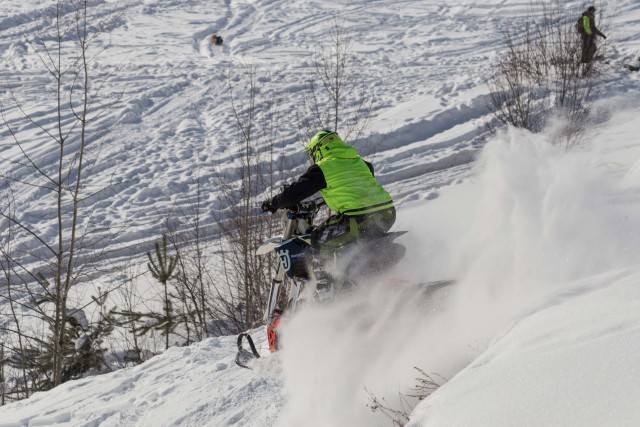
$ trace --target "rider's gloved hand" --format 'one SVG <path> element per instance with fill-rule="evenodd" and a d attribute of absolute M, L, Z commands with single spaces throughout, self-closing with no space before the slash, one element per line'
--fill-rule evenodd
<path fill-rule="evenodd" d="M 272 205 L 271 200 L 267 200 L 263 202 L 262 202 L 261 206 L 262 212 L 268 212 L 275 213 L 277 210 L 277 208 L 276 208 Z"/>

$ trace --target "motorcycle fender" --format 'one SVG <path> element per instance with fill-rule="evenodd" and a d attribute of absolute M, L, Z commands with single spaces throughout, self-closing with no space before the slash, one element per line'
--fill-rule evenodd
<path fill-rule="evenodd" d="M 256 251 L 256 255 L 262 256 L 271 253 L 277 247 L 281 244 L 282 240 L 282 236 L 277 236 L 269 239 L 262 244 Z"/>

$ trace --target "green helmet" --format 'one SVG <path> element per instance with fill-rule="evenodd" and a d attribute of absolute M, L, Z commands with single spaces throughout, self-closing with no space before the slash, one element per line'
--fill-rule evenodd
<path fill-rule="evenodd" d="M 327 144 L 337 141 L 343 142 L 340 138 L 337 133 L 327 130 L 322 130 L 315 135 L 308 143 L 305 148 L 305 152 L 309 155 L 314 163 L 317 163 L 322 157 L 320 149 Z"/>

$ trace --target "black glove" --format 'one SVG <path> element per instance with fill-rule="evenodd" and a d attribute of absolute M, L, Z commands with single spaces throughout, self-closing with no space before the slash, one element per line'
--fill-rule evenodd
<path fill-rule="evenodd" d="M 605 39 L 607 38 L 603 33 L 602 37 Z"/>
<path fill-rule="evenodd" d="M 261 206 L 262 212 L 268 212 L 275 213 L 277 210 L 277 208 L 276 208 L 272 205 L 271 200 L 267 200 L 263 202 L 262 202 Z"/>

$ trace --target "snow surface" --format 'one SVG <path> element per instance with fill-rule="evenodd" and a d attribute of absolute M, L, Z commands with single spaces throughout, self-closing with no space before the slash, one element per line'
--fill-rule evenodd
<path fill-rule="evenodd" d="M 598 118 L 581 147 L 568 151 L 549 144 L 550 136 L 509 129 L 487 139 L 486 74 L 501 45 L 500 31 L 527 16 L 527 1 L 439 2 L 428 0 L 326 1 L 282 0 L 135 0 L 110 34 L 111 47 L 103 53 L 101 71 L 110 76 L 109 95 L 125 90 L 121 104 L 100 119 L 108 130 L 97 136 L 104 158 L 94 184 L 120 182 L 119 195 L 94 200 L 95 217 L 102 226 L 133 223 L 117 244 L 143 254 L 164 213 L 187 205 L 197 183 L 193 165 L 201 165 L 205 184 L 231 166 L 238 154 L 229 142 L 236 136 L 225 90 L 225 71 L 253 64 L 261 70 L 266 98 L 281 99 L 283 111 L 292 114 L 319 41 L 325 39 L 336 13 L 352 33 L 359 72 L 374 92 L 375 129 L 388 134 L 375 156 L 378 173 L 400 207 L 395 229 L 410 231 L 401 239 L 410 252 L 393 273 L 410 282 L 456 278 L 457 284 L 426 297 L 413 287 L 388 287 L 382 277 L 354 295 L 326 306 L 309 307 L 284 326 L 284 351 L 260 360 L 254 373 L 234 366 L 235 337 L 212 338 L 186 348 L 173 348 L 139 366 L 73 382 L 0 408 L 0 426 L 386 426 L 392 421 L 367 407 L 367 391 L 400 409 L 400 395 L 410 395 L 420 367 L 444 385 L 417 405 L 408 426 L 631 426 L 640 424 L 640 371 L 636 360 L 640 338 L 640 210 L 639 75 L 622 70 L 619 63 L 634 61 L 640 51 L 640 5 L 634 0 L 609 1 L 605 6 L 612 15 L 607 35 L 612 47 L 611 69 L 603 76 L 594 116 Z M 3 0 L 0 4 L 0 76 L 40 118 L 54 118 L 54 106 L 41 96 L 42 72 L 19 33 L 33 30 L 33 13 L 53 6 L 46 0 Z M 35 223 L 46 233 L 50 207 L 32 190 L 19 195 Z M 19 155 L 4 129 L 0 135 L 1 166 L 20 177 L 20 168 L 9 161 Z M 282 123 L 282 149 L 291 160 L 303 165 L 291 123 Z M 47 162 L 46 145 L 32 126 L 17 130 Z M 91 1 L 92 12 L 105 16 L 118 4 L 112 1 Z M 268 356 L 264 329 L 253 330 L 261 352 Z M 210 187 L 203 197 L 210 210 L 216 207 L 216 192 Z M 20 113 L 3 100 L 4 113 L 10 122 Z M 567 14 L 576 14 L 586 5 L 567 1 Z M 226 42 L 220 47 L 209 45 L 210 35 L 221 34 Z"/>

